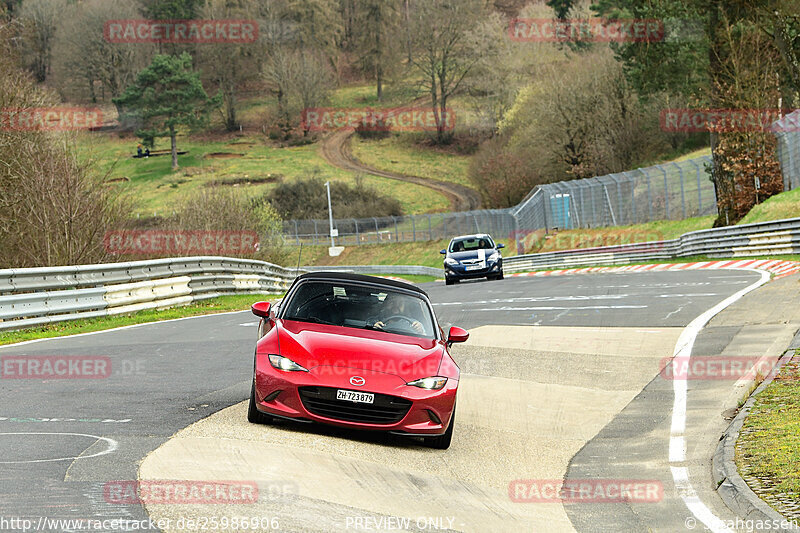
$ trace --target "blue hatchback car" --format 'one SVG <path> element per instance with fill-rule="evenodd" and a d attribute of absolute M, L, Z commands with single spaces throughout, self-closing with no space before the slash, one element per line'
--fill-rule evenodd
<path fill-rule="evenodd" d="M 444 260 L 444 271 L 446 284 L 451 285 L 463 279 L 471 279 L 485 277 L 490 280 L 500 280 L 504 278 L 502 262 L 502 257 L 499 250 L 504 248 L 504 244 L 496 244 L 489 234 L 476 234 L 456 237 L 451 240 L 447 248 L 439 252 L 446 256 Z"/>

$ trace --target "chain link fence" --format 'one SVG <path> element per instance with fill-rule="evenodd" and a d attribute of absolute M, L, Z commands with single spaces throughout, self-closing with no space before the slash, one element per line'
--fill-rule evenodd
<path fill-rule="evenodd" d="M 627 225 L 665 219 L 677 220 L 717 213 L 716 194 L 710 178 L 711 157 L 706 156 L 604 176 L 540 185 L 533 189 L 520 204 L 513 208 L 359 219 L 334 219 L 334 227 L 339 233 L 334 239 L 337 246 L 447 239 L 459 234 L 490 233 L 498 240 L 519 241 L 520 236 L 538 230 L 588 228 Z M 290 220 L 284 222 L 284 239 L 287 244 L 330 244 L 329 220 L 325 219 L 313 220 Z"/>
<path fill-rule="evenodd" d="M 773 130 L 777 139 L 777 153 L 781 166 L 784 182 L 784 190 L 787 191 L 797 188 L 800 184 L 800 132 L 795 125 L 800 121 L 800 109 L 787 115 L 773 124 Z"/>

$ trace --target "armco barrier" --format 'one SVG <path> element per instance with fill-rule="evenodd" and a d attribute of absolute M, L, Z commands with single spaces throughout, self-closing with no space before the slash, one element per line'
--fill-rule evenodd
<path fill-rule="evenodd" d="M 378 275 L 397 274 L 420 275 L 433 276 L 439 278 L 444 278 L 442 268 L 412 265 L 355 265 L 353 266 L 306 266 L 301 268 L 308 272 L 317 271 L 348 272 L 369 275 Z"/>
<path fill-rule="evenodd" d="M 738 258 L 771 255 L 800 254 L 800 218 L 789 219 L 704 230 L 687 233 L 676 239 L 670 240 L 571 250 L 515 256 L 504 259 L 504 270 L 510 272 L 543 268 L 555 268 L 591 265 L 621 265 L 636 262 L 652 261 L 702 255 L 712 258 Z"/>
<path fill-rule="evenodd" d="M 187 257 L 133 262 L 75 266 L 0 270 L 0 331 L 16 329 L 80 318 L 91 318 L 180 305 L 225 294 L 255 292 L 283 292 L 297 275 L 298 271 L 259 261 L 220 257 Z"/>
<path fill-rule="evenodd" d="M 442 269 L 424 266 L 402 265 L 387 265 L 286 268 L 260 261 L 220 257 L 189 257 L 109 264 L 0 270 L 0 331 L 23 328 L 79 318 L 89 318 L 185 304 L 225 294 L 255 292 L 283 292 L 300 272 L 321 270 L 370 274 L 406 274 L 442 277 Z M 503 261 L 506 272 L 591 265 L 622 265 L 636 262 L 657 261 L 699 255 L 715 258 L 739 258 L 766 255 L 800 254 L 800 218 L 689 232 L 678 239 L 506 257 Z"/>

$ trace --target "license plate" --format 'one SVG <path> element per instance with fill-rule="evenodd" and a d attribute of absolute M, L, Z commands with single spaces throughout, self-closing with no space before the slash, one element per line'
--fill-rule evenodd
<path fill-rule="evenodd" d="M 477 264 L 479 265 L 474 265 L 466 266 L 465 270 L 467 271 L 471 271 L 478 270 L 485 268 L 485 266 L 483 265 Z"/>
<path fill-rule="evenodd" d="M 346 390 L 337 390 L 337 400 L 343 400 L 350 401 L 358 403 L 366 403 L 370 404 L 374 402 L 374 394 L 370 393 L 350 391 Z"/>

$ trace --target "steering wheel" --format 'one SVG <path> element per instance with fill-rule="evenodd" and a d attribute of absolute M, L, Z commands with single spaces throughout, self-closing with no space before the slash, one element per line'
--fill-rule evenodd
<path fill-rule="evenodd" d="M 403 320 L 407 322 L 409 327 L 413 327 L 413 325 L 415 321 L 405 316 L 401 315 L 393 315 L 383 320 L 384 323 L 386 323 L 397 320 Z"/>

